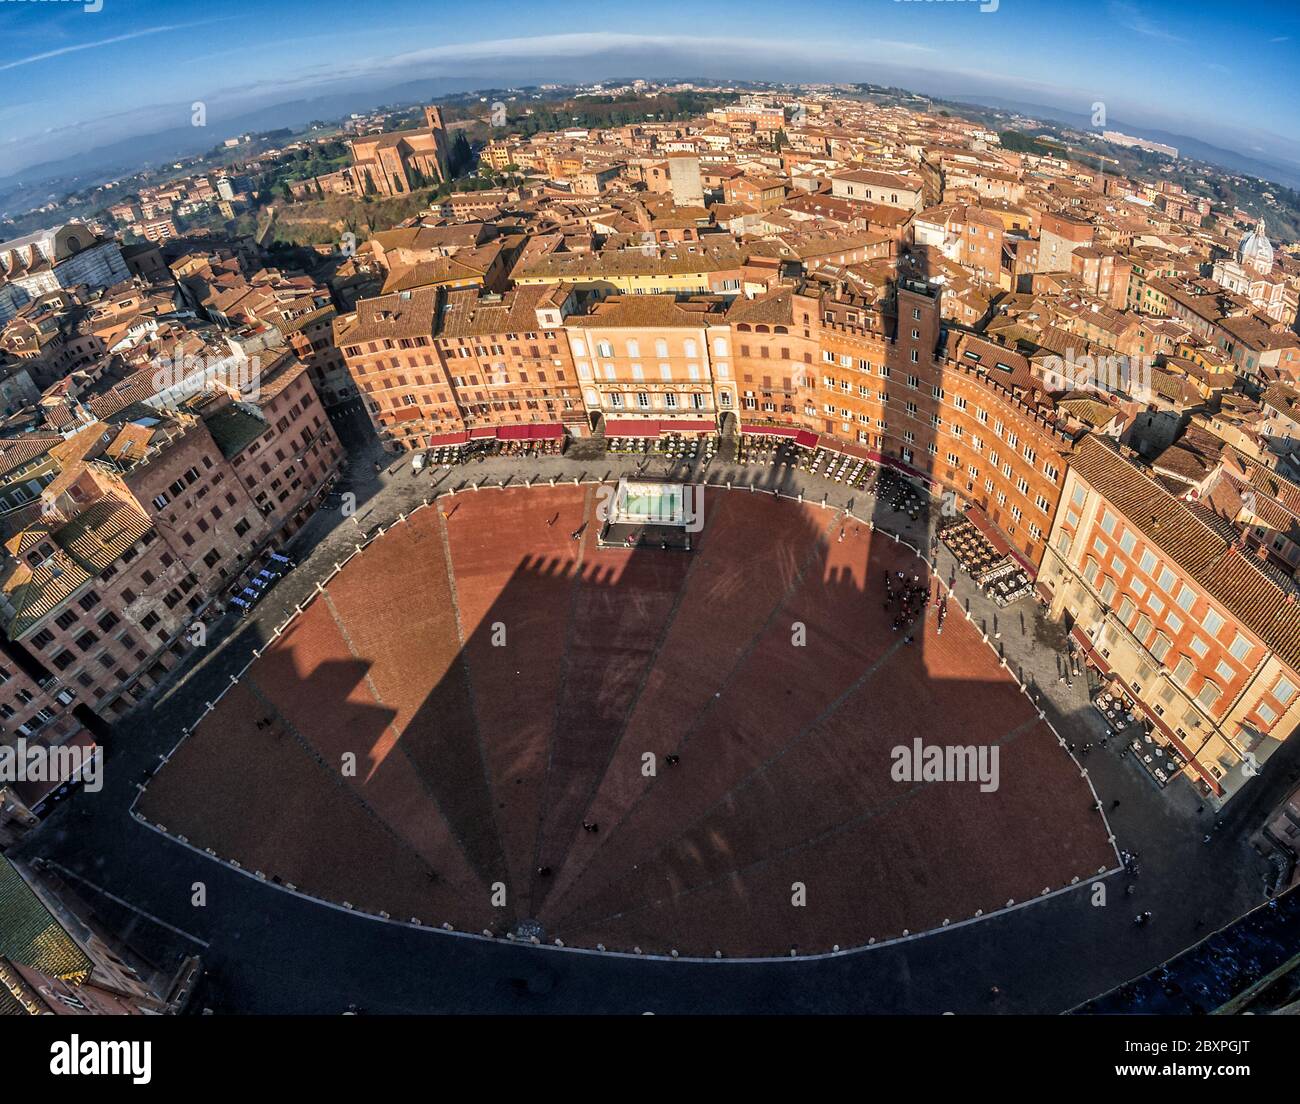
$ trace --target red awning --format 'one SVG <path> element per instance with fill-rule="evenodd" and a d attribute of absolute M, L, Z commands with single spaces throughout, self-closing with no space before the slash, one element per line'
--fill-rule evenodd
<path fill-rule="evenodd" d="M 824 436 L 819 440 L 822 447 L 852 458 L 865 460 L 874 459 L 873 455 L 866 448 L 832 437 Z"/>
<path fill-rule="evenodd" d="M 607 437 L 657 437 L 659 433 L 659 422 L 654 420 L 641 421 L 637 420 L 615 420 L 606 422 L 605 428 Z"/>
<path fill-rule="evenodd" d="M 989 541 L 1000 555 L 1007 556 L 1010 552 L 1010 547 L 1006 539 L 989 520 L 981 508 L 974 506 L 969 506 L 966 512 L 966 516 Z"/>
<path fill-rule="evenodd" d="M 495 427 L 485 427 L 472 431 L 471 436 L 475 439 L 495 437 L 504 441 L 540 440 L 560 438 L 564 432 L 563 426 L 557 422 L 546 424 L 514 424 Z"/>
<path fill-rule="evenodd" d="M 795 433 L 794 438 L 795 444 L 801 447 L 812 449 L 818 447 L 819 441 L 819 435 L 806 431 L 800 430 Z"/>
<path fill-rule="evenodd" d="M 742 434 L 761 435 L 792 438 L 796 436 L 799 431 L 792 427 L 750 424 L 742 424 L 741 429 Z"/>
<path fill-rule="evenodd" d="M 659 423 L 659 433 L 707 433 L 716 431 L 716 425 L 710 420 L 676 420 L 674 421 L 663 421 Z"/>
<path fill-rule="evenodd" d="M 469 438 L 469 434 L 464 431 L 443 434 L 430 437 L 429 447 L 437 447 L 461 444 L 465 443 Z"/>
<path fill-rule="evenodd" d="M 1037 574 L 1037 567 L 1028 557 L 1023 554 L 1000 532 L 979 507 L 969 506 L 965 515 L 981 531 L 1000 554 L 1011 558 L 1033 579 Z"/>
<path fill-rule="evenodd" d="M 495 427 L 479 427 L 471 430 L 469 436 L 471 440 L 491 439 L 497 437 L 497 431 Z"/>

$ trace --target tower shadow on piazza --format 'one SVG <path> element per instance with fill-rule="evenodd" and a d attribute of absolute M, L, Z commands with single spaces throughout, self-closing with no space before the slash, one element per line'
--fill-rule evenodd
<path fill-rule="evenodd" d="M 590 948 L 688 956 L 789 957 L 876 944 L 972 920 L 1058 891 L 1075 892 L 1083 909 L 1089 881 L 1115 865 L 1115 853 L 1085 777 L 955 600 L 939 634 L 933 599 L 923 619 L 897 629 L 898 602 L 886 608 L 885 579 L 936 590 L 925 563 L 903 544 L 838 510 L 743 489 L 704 488 L 691 549 L 598 546 L 600 489 L 570 484 L 461 492 L 400 520 L 342 568 L 179 747 L 136 806 L 148 821 L 299 892 L 399 921 Z M 912 776 L 895 765 L 932 746 L 996 749 L 996 784 Z"/>

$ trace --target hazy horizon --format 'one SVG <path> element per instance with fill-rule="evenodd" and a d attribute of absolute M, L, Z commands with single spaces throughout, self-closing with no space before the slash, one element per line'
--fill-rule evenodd
<path fill-rule="evenodd" d="M 95 150 L 190 125 L 193 102 L 203 101 L 207 117 L 205 149 L 229 134 L 221 125 L 263 109 L 326 97 L 366 97 L 411 81 L 453 80 L 466 88 L 687 75 L 733 80 L 872 82 L 971 102 L 1030 104 L 1086 116 L 1101 101 L 1111 121 L 1190 137 L 1256 161 L 1300 169 L 1300 108 L 1279 81 L 1265 84 L 1257 74 L 1284 70 L 1300 59 L 1300 10 L 1267 4 L 1249 9 L 1164 1 L 1139 8 L 1115 0 L 1029 5 L 1020 0 L 998 0 L 994 11 L 974 1 L 880 0 L 853 4 L 831 2 L 805 13 L 760 0 L 741 5 L 729 0 L 705 10 L 672 1 L 653 10 L 618 2 L 591 9 L 530 7 L 513 0 L 494 0 L 471 8 L 393 0 L 380 26 L 368 9 L 329 0 L 254 5 L 250 0 L 215 0 L 203 20 L 177 21 L 174 6 L 151 0 L 103 0 L 100 12 L 73 3 L 0 5 L 0 36 L 10 47 L 0 61 L 8 90 L 0 99 L 0 178 L 13 178 L 32 166 L 86 154 L 92 170 Z M 159 81 L 140 79 L 162 62 Z"/>

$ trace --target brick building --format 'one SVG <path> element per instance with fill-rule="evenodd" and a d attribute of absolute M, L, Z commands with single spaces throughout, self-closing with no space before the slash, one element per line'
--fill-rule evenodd
<path fill-rule="evenodd" d="M 350 177 L 356 194 L 390 197 L 409 193 L 418 187 L 439 184 L 446 178 L 448 142 L 439 107 L 429 106 L 424 108 L 425 129 L 415 129 L 353 139 L 349 142 L 354 164 L 346 170 Z"/>
<path fill-rule="evenodd" d="M 1066 617 L 1089 659 L 1120 680 L 1151 723 L 1188 764 L 1187 772 L 1218 798 L 1229 799 L 1300 723 L 1300 606 L 1293 583 L 1240 546 L 1232 530 L 1214 523 L 1213 515 L 1183 502 L 1101 438 L 1088 437 L 1081 443 L 1067 477 L 1040 579 L 1052 591 L 1052 615 Z"/>
<path fill-rule="evenodd" d="M 869 458 L 900 468 L 954 494 L 982 527 L 995 526 L 1006 539 L 1007 548 L 1033 572 L 1041 561 L 1075 437 L 1052 416 L 1029 400 L 1034 385 L 1027 364 L 1018 354 L 972 335 L 942 336 L 940 290 L 926 283 L 902 282 L 891 305 L 844 297 L 823 300 L 814 418 L 803 418 L 804 426 L 860 446 Z"/>
<path fill-rule="evenodd" d="M 343 454 L 301 363 L 288 354 L 264 371 L 256 400 L 234 402 L 228 395 L 204 395 L 172 413 L 133 403 L 106 421 L 94 422 L 52 450 L 61 469 L 34 503 L 6 519 L 10 533 L 0 586 L 0 613 L 16 661 L 53 703 L 29 699 L 10 704 L 13 723 L 46 722 L 75 697 L 106 719 L 118 716 L 146 695 L 189 650 L 185 631 L 198 613 L 236 577 L 260 548 L 293 534 L 309 515 Z M 19 681 L 11 692 L 22 699 L 30 688 Z M 0 716 L 10 692 L 0 687 Z"/>
<path fill-rule="evenodd" d="M 782 288 L 751 300 L 739 298 L 728 309 L 727 320 L 731 327 L 736 387 L 738 391 L 740 417 L 747 422 L 759 422 L 790 426 L 807 424 L 814 416 L 819 339 L 818 297 Z"/>
<path fill-rule="evenodd" d="M 335 339 L 381 439 L 392 449 L 420 449 L 481 426 L 582 423 L 582 406 L 563 325 L 572 294 L 565 285 L 522 286 L 502 295 L 485 295 L 477 289 L 420 288 L 359 302 L 357 312 L 335 321 Z"/>
<path fill-rule="evenodd" d="M 723 371 L 730 375 L 727 357 L 730 334 L 722 299 L 701 296 L 679 301 L 668 295 L 623 296 L 615 295 L 566 320 L 568 341 L 585 404 L 594 426 L 603 416 L 608 434 L 620 435 L 617 423 L 644 420 L 693 422 L 715 427 L 719 409 L 728 409 L 734 401 L 734 388 L 725 385 L 716 391 L 710 349 L 718 350 Z"/>

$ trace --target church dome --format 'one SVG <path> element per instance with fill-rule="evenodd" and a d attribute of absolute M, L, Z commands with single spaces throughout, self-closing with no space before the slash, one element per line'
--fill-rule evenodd
<path fill-rule="evenodd" d="M 1265 232 L 1264 220 L 1260 219 L 1254 231 L 1247 234 L 1241 241 L 1238 252 L 1238 261 L 1262 274 L 1267 274 L 1272 268 L 1274 256 L 1273 248 Z"/>

